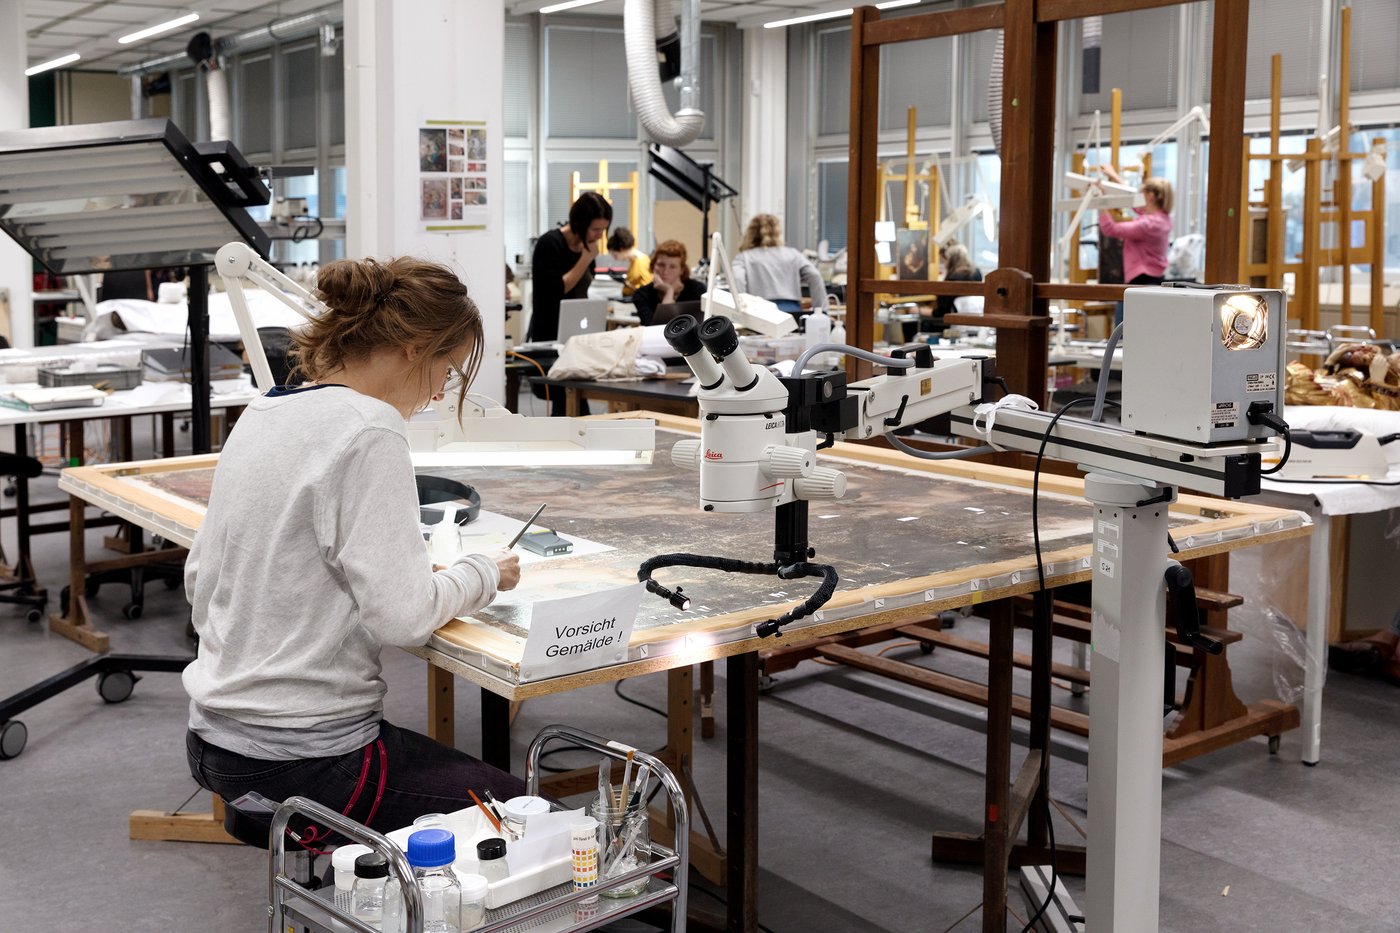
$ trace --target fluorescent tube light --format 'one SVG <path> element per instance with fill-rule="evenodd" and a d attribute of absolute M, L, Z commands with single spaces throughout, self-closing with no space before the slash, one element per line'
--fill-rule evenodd
<path fill-rule="evenodd" d="M 137 31 L 117 39 L 118 44 L 128 44 L 140 41 L 167 32 L 196 21 L 200 18 L 198 13 L 190 13 L 172 20 Z"/>
<path fill-rule="evenodd" d="M 550 14 L 602 2 L 602 0 L 565 0 L 565 2 L 558 3 L 547 6 L 539 10 L 539 14 Z"/>
<path fill-rule="evenodd" d="M 853 14 L 853 8 L 844 9 L 813 14 L 787 19 L 765 23 L 763 25 L 765 29 L 779 28 L 798 24 L 838 18 L 847 17 Z"/>
<path fill-rule="evenodd" d="M 46 62 L 41 63 L 28 68 L 24 71 L 26 76 L 32 76 L 47 71 L 64 66 L 80 59 L 80 53 L 73 52 Z"/>
<path fill-rule="evenodd" d="M 919 4 L 923 0 L 886 0 L 888 1 L 876 4 L 876 10 L 884 10 L 915 5 Z"/>

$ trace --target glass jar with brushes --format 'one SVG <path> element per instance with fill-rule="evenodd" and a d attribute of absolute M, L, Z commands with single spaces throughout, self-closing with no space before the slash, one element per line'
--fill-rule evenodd
<path fill-rule="evenodd" d="M 598 822 L 598 886 L 600 895 L 607 898 L 624 898 L 636 896 L 646 890 L 648 882 L 647 875 L 621 886 L 608 887 L 609 878 L 631 871 L 650 861 L 651 848 L 646 800 L 639 794 L 633 794 L 626 807 L 618 806 L 618 799 L 610 796 L 596 798 L 591 807 L 591 816 Z"/>

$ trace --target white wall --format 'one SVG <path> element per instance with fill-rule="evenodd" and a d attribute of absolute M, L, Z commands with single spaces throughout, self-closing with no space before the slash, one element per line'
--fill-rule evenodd
<path fill-rule="evenodd" d="M 474 390 L 499 399 L 504 391 L 504 286 L 503 57 L 504 9 L 499 0 L 416 0 L 412 4 L 378 0 L 345 0 L 346 81 L 347 257 L 412 255 L 445 263 L 457 270 L 483 314 L 487 346 L 484 362 Z M 424 234 L 419 221 L 417 128 L 427 119 L 486 120 L 488 149 L 488 217 L 485 232 Z"/>
<path fill-rule="evenodd" d="M 28 79 L 22 74 L 27 64 L 27 40 L 25 28 L 25 4 L 22 0 L 0 3 L 0 131 L 28 128 Z M 32 258 L 7 235 L 0 234 L 0 288 L 8 292 L 10 327 L 6 335 L 16 347 L 31 347 L 33 343 Z"/>

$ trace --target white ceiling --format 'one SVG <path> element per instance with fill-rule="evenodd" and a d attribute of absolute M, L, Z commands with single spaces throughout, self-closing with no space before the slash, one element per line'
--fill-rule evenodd
<path fill-rule="evenodd" d="M 328 5 L 332 0 L 115 0 L 26 0 L 25 7 L 29 65 L 37 64 L 76 51 L 83 56 L 75 68 L 107 70 L 182 51 L 190 38 L 199 31 L 209 31 L 215 38 L 267 25 L 271 22 Z M 742 23 L 746 26 L 838 7 L 841 0 L 703 0 L 702 17 L 705 21 Z M 119 36 L 172 19 L 191 11 L 200 13 L 200 20 L 159 37 L 124 46 L 115 42 Z M 550 16 L 562 20 L 572 16 L 622 16 L 623 0 L 604 0 L 600 3 Z M 557 0 L 503 0 L 508 14 L 529 15 Z"/>
<path fill-rule="evenodd" d="M 209 31 L 214 38 L 263 26 L 274 21 L 328 5 L 330 0 L 177 0 L 26 0 L 25 13 L 30 66 L 76 51 L 83 57 L 72 67 L 112 71 L 122 66 L 184 50 L 189 39 L 199 31 Z M 117 37 L 176 18 L 188 12 L 200 13 L 200 20 L 158 37 L 123 46 L 117 43 Z"/>

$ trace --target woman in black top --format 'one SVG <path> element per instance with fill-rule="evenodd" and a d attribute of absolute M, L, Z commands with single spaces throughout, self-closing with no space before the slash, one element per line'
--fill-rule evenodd
<path fill-rule="evenodd" d="M 946 264 L 943 281 L 982 281 L 982 274 L 972 262 L 966 246 L 954 243 L 945 247 L 942 254 Z M 942 295 L 937 298 L 937 303 L 931 320 L 923 322 L 925 331 L 935 333 L 942 333 L 946 328 L 944 317 L 955 310 L 955 295 Z"/>
<path fill-rule="evenodd" d="M 705 294 L 705 287 L 699 282 L 690 278 L 686 247 L 677 240 L 666 240 L 656 246 L 651 258 L 652 282 L 635 290 L 632 297 L 637 316 L 643 326 L 650 325 L 659 305 L 699 300 Z"/>
<path fill-rule="evenodd" d="M 551 341 L 557 339 L 560 303 L 563 299 L 585 299 L 593 278 L 593 265 L 612 219 L 612 206 L 597 192 L 585 192 L 570 206 L 568 223 L 564 227 L 548 231 L 537 240 L 532 257 L 533 307 L 528 339 L 532 341 Z"/>

